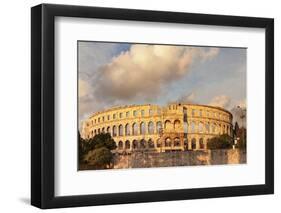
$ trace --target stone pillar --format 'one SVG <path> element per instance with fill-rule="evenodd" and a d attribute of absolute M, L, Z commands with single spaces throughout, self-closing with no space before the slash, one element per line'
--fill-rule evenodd
<path fill-rule="evenodd" d="M 197 136 L 196 141 L 196 150 L 200 149 L 200 147 L 199 138 Z"/>
<path fill-rule="evenodd" d="M 192 143 L 191 138 L 188 138 L 188 150 L 191 150 L 192 148 Z"/>

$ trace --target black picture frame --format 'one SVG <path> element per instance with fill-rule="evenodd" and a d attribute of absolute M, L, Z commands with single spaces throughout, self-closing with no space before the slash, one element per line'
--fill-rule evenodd
<path fill-rule="evenodd" d="M 139 10 L 106 8 L 98 7 L 74 6 L 46 4 L 42 4 L 31 8 L 31 204 L 37 207 L 45 209 L 50 208 L 70 207 L 114 204 L 148 202 L 176 200 L 206 198 L 268 194 L 274 193 L 274 20 L 269 18 L 264 18 L 233 16 L 201 14 L 172 12 Z M 63 196 L 57 197 L 54 195 L 55 183 L 54 159 L 55 113 L 55 71 L 54 64 L 55 56 L 54 52 L 55 48 L 54 43 L 54 21 L 57 16 L 69 17 L 92 18 L 154 22 L 191 24 L 244 27 L 257 28 L 264 28 L 266 33 L 265 63 L 265 87 L 266 91 L 265 130 L 265 184 L 257 185 L 235 186 L 216 187 L 212 188 L 184 189 L 156 191 L 152 191 L 121 193 Z"/>

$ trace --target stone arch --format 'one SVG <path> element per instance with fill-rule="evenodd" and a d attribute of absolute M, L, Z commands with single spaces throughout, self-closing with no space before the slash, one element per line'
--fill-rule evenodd
<path fill-rule="evenodd" d="M 204 138 L 200 138 L 199 141 L 199 145 L 200 149 L 204 149 L 205 147 L 203 139 Z"/>
<path fill-rule="evenodd" d="M 194 138 L 192 138 L 191 143 L 191 149 L 196 149 L 196 139 Z"/>
<path fill-rule="evenodd" d="M 167 130 L 171 130 L 172 128 L 172 124 L 170 120 L 166 120 L 165 123 L 165 129 Z"/>
<path fill-rule="evenodd" d="M 216 132 L 216 127 L 214 123 L 212 123 L 211 126 L 211 131 L 214 135 Z"/>
<path fill-rule="evenodd" d="M 118 128 L 118 134 L 119 136 L 123 136 L 123 125 L 121 123 Z"/>
<path fill-rule="evenodd" d="M 215 134 L 219 134 L 219 130 L 220 132 L 219 127 L 219 126 L 216 122 L 214 125 L 215 125 Z"/>
<path fill-rule="evenodd" d="M 123 149 L 123 143 L 124 142 L 120 141 L 118 143 L 118 149 L 121 150 Z"/>
<path fill-rule="evenodd" d="M 153 134 L 154 132 L 154 124 L 151 120 L 148 124 L 148 132 L 149 134 Z"/>
<path fill-rule="evenodd" d="M 208 144 L 210 140 L 210 138 L 207 138 L 206 141 L 206 149 L 208 146 Z"/>
<path fill-rule="evenodd" d="M 189 132 L 194 133 L 195 133 L 196 125 L 194 121 L 191 121 L 190 125 L 191 131 Z"/>
<path fill-rule="evenodd" d="M 154 148 L 155 146 L 153 140 L 150 138 L 148 141 L 148 147 L 150 148 Z"/>
<path fill-rule="evenodd" d="M 97 130 L 95 128 L 94 132 L 95 136 L 97 134 Z"/>
<path fill-rule="evenodd" d="M 125 142 L 125 149 L 128 149 L 126 150 L 130 149 L 130 142 L 131 141 L 127 140 Z"/>
<path fill-rule="evenodd" d="M 177 136 L 174 140 L 174 145 L 175 147 L 179 147 L 180 145 L 180 140 Z"/>
<path fill-rule="evenodd" d="M 138 149 L 138 141 L 137 140 L 133 140 L 132 145 L 132 149 Z"/>
<path fill-rule="evenodd" d="M 158 140 L 157 138 L 156 144 L 159 149 L 162 145 L 160 138 Z"/>
<path fill-rule="evenodd" d="M 230 135 L 230 129 L 228 124 L 227 127 L 227 134 Z"/>
<path fill-rule="evenodd" d="M 133 123 L 132 128 L 132 134 L 134 135 L 138 135 L 138 127 L 137 123 Z"/>
<path fill-rule="evenodd" d="M 107 133 L 111 134 L 110 133 L 110 126 L 108 126 L 107 129 Z"/>
<path fill-rule="evenodd" d="M 112 128 L 112 135 L 113 137 L 117 136 L 117 127 L 114 125 Z"/>
<path fill-rule="evenodd" d="M 128 136 L 130 135 L 130 125 L 127 123 L 125 126 L 125 135 Z"/>
<path fill-rule="evenodd" d="M 198 127 L 198 131 L 199 133 L 203 133 L 204 131 L 204 126 L 202 122 L 199 122 Z"/>
<path fill-rule="evenodd" d="M 174 128 L 175 130 L 179 130 L 180 128 L 180 124 L 181 124 L 180 120 L 176 119 L 174 122 Z"/>
<path fill-rule="evenodd" d="M 142 139 L 141 141 L 140 139 L 140 149 L 145 149 L 147 144 L 146 140 Z"/>
<path fill-rule="evenodd" d="M 205 131 L 206 133 L 210 133 L 210 125 L 208 121 L 205 125 Z"/>
<path fill-rule="evenodd" d="M 184 139 L 184 150 L 188 150 L 188 139 L 186 139 L 188 138 Z"/>
<path fill-rule="evenodd" d="M 157 133 L 161 133 L 160 132 L 162 129 L 162 122 L 160 121 L 159 120 L 156 124 L 156 129 Z"/>
<path fill-rule="evenodd" d="M 103 133 L 105 133 L 105 127 L 103 127 L 101 131 Z"/>
<path fill-rule="evenodd" d="M 165 140 L 165 147 L 171 147 L 171 138 L 167 137 Z"/>
<path fill-rule="evenodd" d="M 145 135 L 146 133 L 146 131 L 145 122 L 141 122 L 140 125 L 140 133 L 141 135 Z"/>

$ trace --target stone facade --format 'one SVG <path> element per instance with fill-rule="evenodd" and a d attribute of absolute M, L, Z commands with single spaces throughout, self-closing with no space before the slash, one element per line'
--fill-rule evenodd
<path fill-rule="evenodd" d="M 204 105 L 175 103 L 164 107 L 156 105 L 137 105 L 118 107 L 95 113 L 83 122 L 81 134 L 83 138 L 88 139 L 102 132 L 110 133 L 117 145 L 117 152 L 122 153 L 128 153 L 146 150 L 146 151 L 157 152 L 193 150 L 204 150 L 209 139 L 222 134 L 227 134 L 232 137 L 232 114 L 226 110 L 222 108 Z"/>
<path fill-rule="evenodd" d="M 246 164 L 246 150 L 236 149 L 223 149 L 221 150 L 206 150 L 188 151 L 176 152 L 154 153 L 145 152 L 143 153 L 137 152 L 127 155 L 115 155 L 114 160 L 114 169 L 137 168 L 145 168 L 162 167 L 185 166 L 213 165 L 236 164 Z"/>

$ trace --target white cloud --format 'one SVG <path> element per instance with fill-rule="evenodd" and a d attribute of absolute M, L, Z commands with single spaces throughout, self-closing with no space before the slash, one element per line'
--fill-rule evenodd
<path fill-rule="evenodd" d="M 79 98 L 82 98 L 87 96 L 91 92 L 91 88 L 90 84 L 86 81 L 81 79 L 80 78 L 78 83 L 79 87 L 79 90 L 78 88 L 79 92 Z"/>
<path fill-rule="evenodd" d="M 226 108 L 226 109 L 230 107 L 231 101 L 230 97 L 229 97 L 225 95 L 221 95 L 219 96 L 215 96 L 211 101 L 209 104 L 209 105 L 214 106 L 225 108 Z"/>
<path fill-rule="evenodd" d="M 195 61 L 209 60 L 218 55 L 219 49 L 215 48 L 196 48 L 181 46 L 155 45 L 138 45 L 132 45 L 130 49 L 113 58 L 111 62 L 101 68 L 95 80 L 95 96 L 102 101 L 113 102 L 116 100 L 132 100 L 137 98 L 148 99 L 155 98 L 160 95 L 164 86 L 181 78 L 189 72 L 191 64 Z"/>

